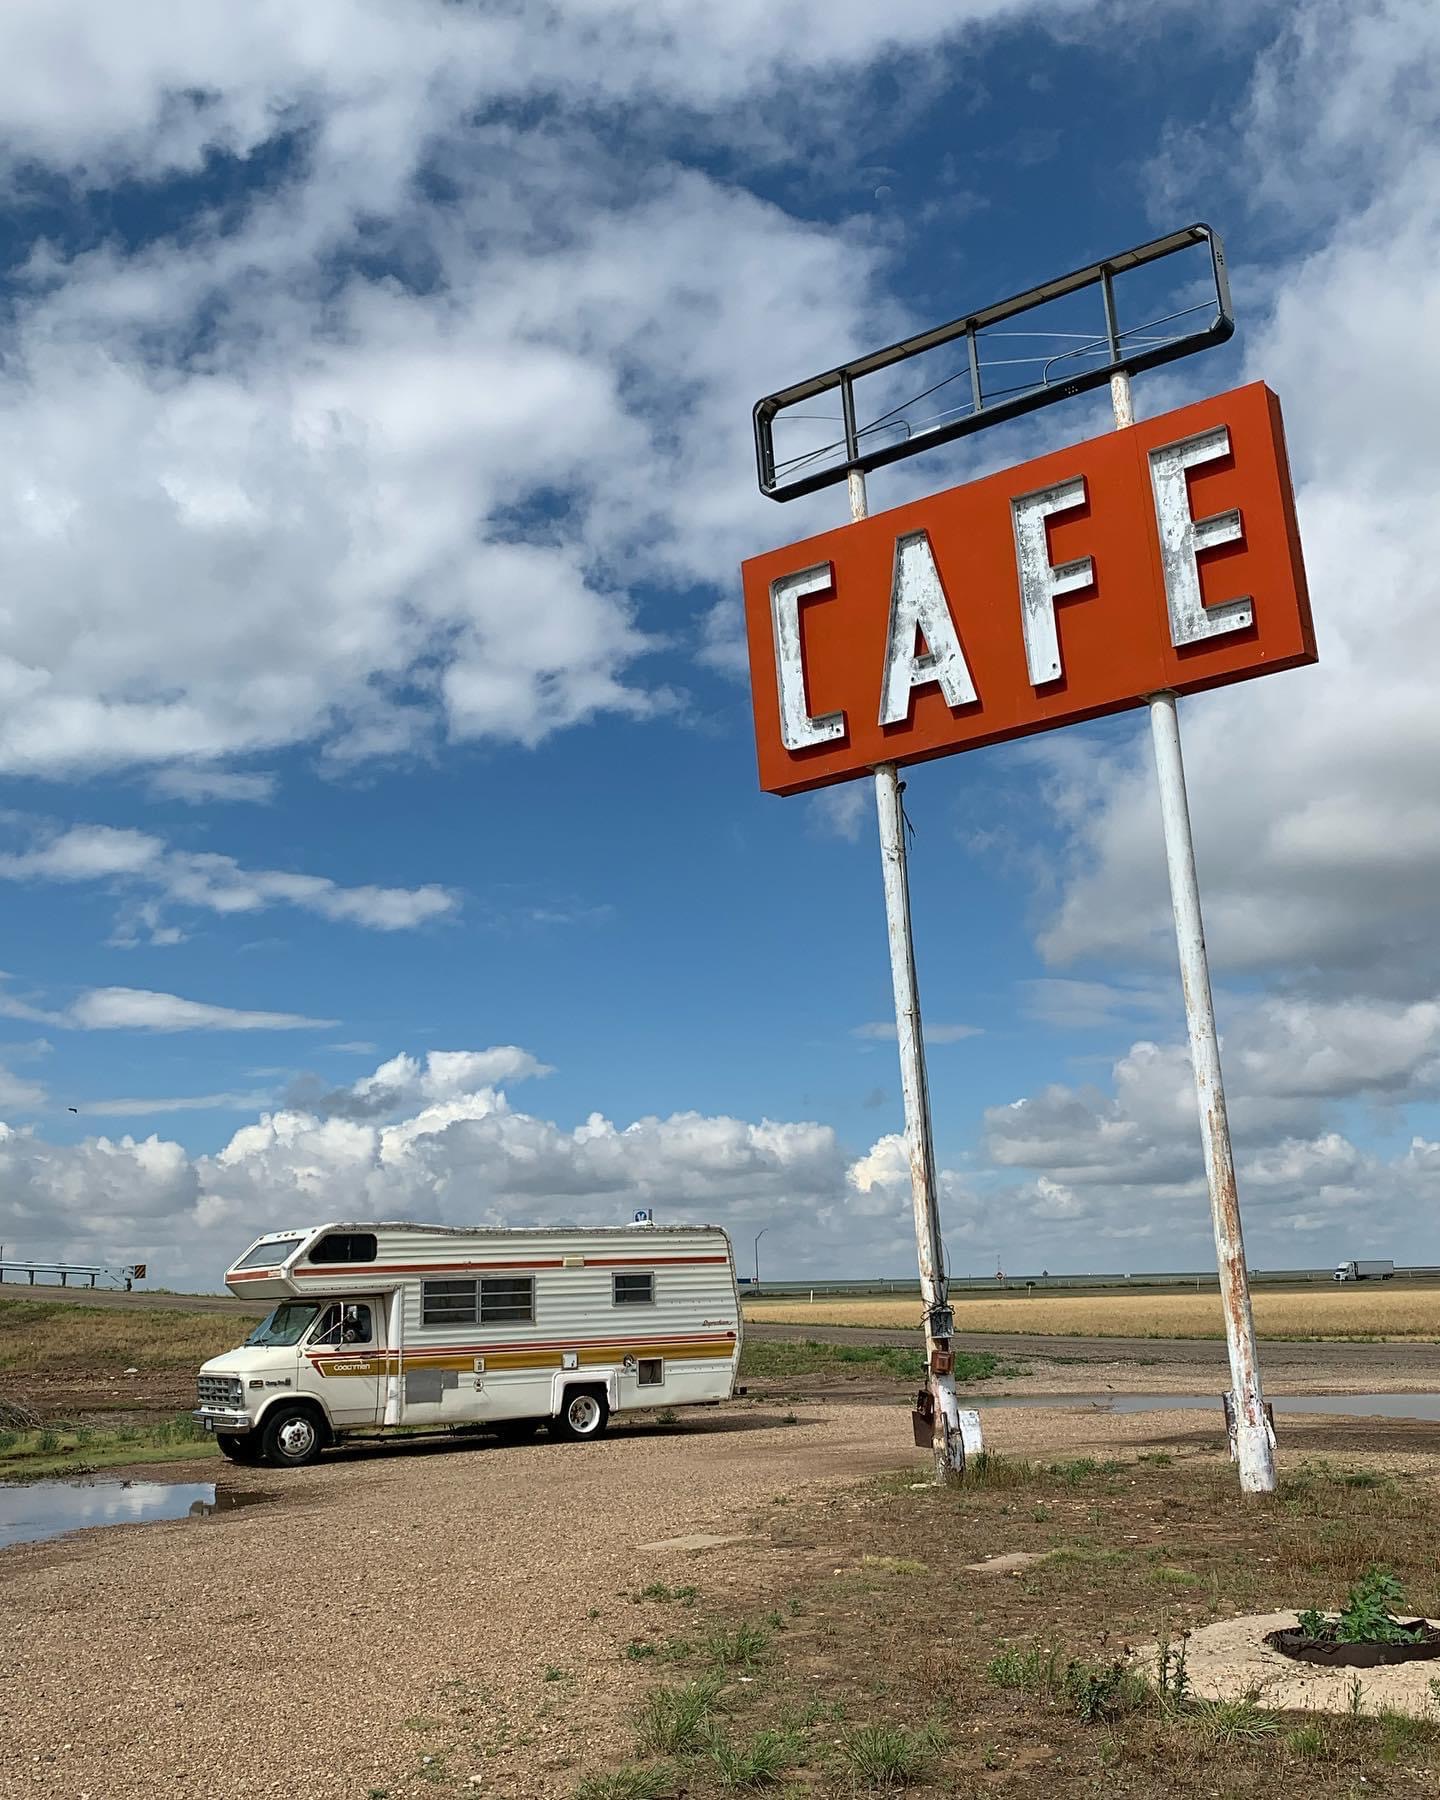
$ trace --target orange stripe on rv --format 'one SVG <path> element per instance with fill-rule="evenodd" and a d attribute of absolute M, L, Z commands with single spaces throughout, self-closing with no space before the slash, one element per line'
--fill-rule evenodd
<path fill-rule="evenodd" d="M 565 1266 L 562 1259 L 534 1259 L 515 1261 L 467 1261 L 427 1263 L 353 1263 L 301 1267 L 290 1271 L 293 1277 L 332 1277 L 342 1275 L 359 1278 L 399 1273 L 438 1273 L 518 1269 L 523 1270 L 561 1268 Z M 728 1260 L 723 1254 L 665 1258 L 629 1257 L 585 1258 L 582 1266 L 592 1268 L 634 1266 L 643 1268 L 723 1264 Z"/>

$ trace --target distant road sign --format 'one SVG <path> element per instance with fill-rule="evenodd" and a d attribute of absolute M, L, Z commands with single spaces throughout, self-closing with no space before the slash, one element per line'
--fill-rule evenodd
<path fill-rule="evenodd" d="M 754 558 L 744 564 L 745 603 L 761 787 L 787 794 L 844 780 L 880 765 L 923 760 L 1129 708 L 1155 693 L 1196 691 L 1317 660 L 1278 399 L 1259 382 Z"/>

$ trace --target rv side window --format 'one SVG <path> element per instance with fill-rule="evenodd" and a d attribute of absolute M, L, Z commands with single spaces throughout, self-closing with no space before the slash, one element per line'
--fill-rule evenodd
<path fill-rule="evenodd" d="M 617 1272 L 613 1277 L 613 1300 L 615 1305 L 648 1305 L 654 1303 L 654 1273 Z"/>
<path fill-rule="evenodd" d="M 311 1340 L 312 1343 L 336 1345 L 347 1344 L 370 1344 L 372 1340 L 371 1308 L 363 1304 L 336 1304 L 328 1308 Z"/>
<path fill-rule="evenodd" d="M 497 1276 L 480 1278 L 480 1322 L 485 1324 L 500 1323 L 534 1323 L 534 1276 Z"/>
<path fill-rule="evenodd" d="M 664 1385 L 663 1358 L 643 1358 L 638 1360 L 637 1371 L 637 1386 L 655 1385 Z"/>
<path fill-rule="evenodd" d="M 308 1252 L 307 1261 L 312 1264 L 366 1263 L 375 1261 L 377 1254 L 377 1240 L 374 1233 L 330 1233 L 319 1239 Z"/>
<path fill-rule="evenodd" d="M 478 1322 L 477 1285 L 474 1279 L 439 1279 L 423 1281 L 422 1286 L 422 1320 L 425 1325 L 474 1324 Z"/>

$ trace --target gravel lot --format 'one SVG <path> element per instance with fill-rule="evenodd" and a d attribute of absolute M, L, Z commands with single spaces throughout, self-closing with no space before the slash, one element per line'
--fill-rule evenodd
<path fill-rule="evenodd" d="M 358 1454 L 292 1476 L 225 1470 L 219 1478 L 283 1494 L 281 1502 L 212 1519 L 116 1528 L 0 1554 L 6 1628 L 0 1654 L 0 1793 L 114 1800 L 163 1795 L 333 1800 L 436 1792 L 441 1772 L 461 1791 L 528 1799 L 572 1794 L 582 1771 L 628 1743 L 628 1712 L 650 1669 L 624 1656 L 631 1638 L 683 1630 L 683 1609 L 632 1603 L 628 1594 L 651 1582 L 698 1583 L 707 1607 L 761 1608 L 778 1552 L 761 1542 L 699 1552 L 641 1546 L 696 1532 L 739 1533 L 778 1496 L 826 1482 L 853 1481 L 908 1461 L 905 1413 L 865 1406 L 829 1409 L 789 1428 L 774 1411 L 740 1407 L 587 1445 L 473 1446 Z"/>
<path fill-rule="evenodd" d="M 220 1469 L 220 1482 L 274 1493 L 277 1503 L 204 1520 L 114 1528 L 0 1553 L 0 1794 L 119 1800 L 162 1795 L 353 1800 L 454 1792 L 543 1800 L 572 1796 L 582 1773 L 620 1761 L 630 1745 L 629 1714 L 658 1665 L 625 1655 L 632 1640 L 660 1641 L 706 1615 L 762 1614 L 803 1550 L 829 1558 L 829 1544 L 774 1545 L 775 1503 L 926 1461 L 910 1444 L 903 1405 L 800 1403 L 800 1424 L 783 1423 L 783 1403 L 753 1403 L 688 1415 L 676 1426 L 634 1425 L 595 1445 L 500 1448 L 483 1441 L 356 1450 L 299 1474 Z M 1179 1412 L 1114 1417 L 1059 1402 L 1054 1409 L 990 1412 L 985 1421 L 990 1446 L 1011 1456 L 1121 1455 L 1160 1445 L 1203 1456 L 1220 1450 L 1218 1422 Z M 1341 1451 L 1377 1465 L 1433 1471 L 1436 1428 L 1391 1422 L 1285 1421 L 1282 1459 Z M 653 1582 L 699 1586 L 696 1612 L 630 1597 Z M 702 1551 L 647 1545 L 699 1532 L 743 1540 Z M 210 1463 L 145 1471 L 147 1478 L 214 1479 Z"/>

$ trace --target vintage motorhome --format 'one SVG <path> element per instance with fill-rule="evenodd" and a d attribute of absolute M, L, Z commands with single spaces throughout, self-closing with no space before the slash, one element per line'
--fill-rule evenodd
<path fill-rule="evenodd" d="M 232 1294 L 276 1303 L 242 1347 L 207 1361 L 199 1375 L 196 1418 L 232 1460 L 301 1467 L 345 1434 L 414 1427 L 482 1426 L 518 1438 L 545 1424 L 562 1437 L 579 1440 L 601 1436 L 611 1414 L 625 1410 L 713 1403 L 734 1393 L 742 1330 L 731 1245 L 719 1227 L 662 1227 L 640 1221 L 632 1226 L 566 1230 L 443 1227 L 410 1223 L 332 1224 L 267 1234 L 245 1251 L 224 1277 Z"/>

